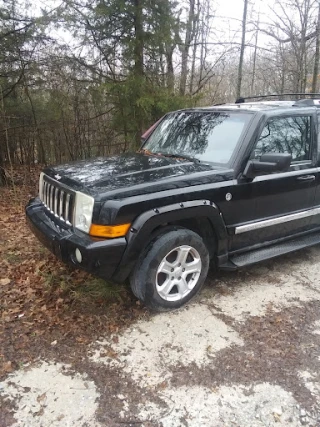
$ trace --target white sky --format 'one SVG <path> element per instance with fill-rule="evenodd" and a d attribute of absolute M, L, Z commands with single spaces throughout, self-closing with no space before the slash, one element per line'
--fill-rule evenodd
<path fill-rule="evenodd" d="M 243 1 L 241 0 L 220 0 L 216 3 L 218 3 L 217 9 L 217 13 L 218 15 L 230 18 L 242 19 L 243 9 Z M 213 6 L 216 2 L 212 2 Z"/>
<path fill-rule="evenodd" d="M 214 14 L 214 18 L 212 25 L 214 32 L 211 37 L 211 41 L 240 42 L 241 34 L 241 24 L 243 12 L 244 0 L 210 0 Z M 253 38 L 255 34 L 254 27 L 249 21 L 257 21 L 260 14 L 260 21 L 265 23 L 269 22 L 272 16 L 273 6 L 276 0 L 249 0 L 248 14 L 247 19 L 247 28 L 246 43 L 253 42 Z M 29 7 L 30 12 L 34 14 L 39 14 L 42 7 L 47 10 L 52 9 L 64 4 L 65 0 L 25 0 L 32 7 Z M 60 29 L 56 30 L 51 28 L 51 36 L 69 44 L 73 44 L 71 34 L 67 31 Z M 266 46 L 271 39 L 260 31 L 258 45 L 262 47 Z M 180 4 L 187 4 L 188 0 L 178 0 Z M 79 0 L 79 3 L 85 3 L 85 0 Z"/>
<path fill-rule="evenodd" d="M 237 30 L 237 41 L 240 40 L 241 34 L 241 24 L 243 16 L 244 0 L 211 0 L 213 5 L 217 4 L 216 9 L 217 23 L 225 28 L 230 37 Z M 251 0 L 249 3 L 247 17 L 247 30 L 253 29 L 250 23 L 251 20 L 258 22 L 258 17 L 260 14 L 260 20 L 265 22 L 269 20 L 270 11 L 272 10 L 272 5 L 274 4 L 274 0 Z M 266 44 L 268 39 L 269 38 L 259 33 L 259 44 Z M 250 37 L 250 31 L 247 35 L 247 42 Z"/>
<path fill-rule="evenodd" d="M 233 31 L 240 27 L 240 21 L 242 20 L 243 8 L 243 0 L 211 0 L 212 9 L 216 11 L 216 25 L 222 24 L 229 27 L 229 25 Z M 35 14 L 39 13 L 41 8 L 47 9 L 48 10 L 56 7 L 64 3 L 64 0 L 27 0 L 31 7 L 28 9 Z M 262 13 L 268 14 L 268 11 L 274 0 L 251 0 L 250 3 L 248 13 L 253 9 L 258 13 L 259 9 Z M 84 0 L 80 0 L 80 5 L 81 2 L 85 3 Z M 182 4 L 184 0 L 180 0 Z M 248 20 L 250 17 L 248 14 Z"/>

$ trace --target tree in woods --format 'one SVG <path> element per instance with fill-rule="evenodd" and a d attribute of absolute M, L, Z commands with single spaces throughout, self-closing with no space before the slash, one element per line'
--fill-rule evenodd
<path fill-rule="evenodd" d="M 138 149 L 142 132 L 170 110 L 233 101 L 240 95 L 314 91 L 318 90 L 320 39 L 320 0 L 266 0 L 260 10 L 259 3 L 243 0 L 241 15 L 237 18 L 219 16 L 219 5 L 213 0 L 95 0 L 88 2 L 69 0 L 59 3 L 50 10 L 45 8 L 39 12 L 38 3 L 32 3 L 27 9 L 22 1 L 0 0 L 0 185 L 4 183 L 10 164 L 58 163 L 98 155 L 108 155 Z"/>
<path fill-rule="evenodd" d="M 308 80 L 314 59 L 314 50 L 317 37 L 318 5 L 317 0 L 276 0 L 271 23 L 266 27 L 261 27 L 259 31 L 271 37 L 274 46 L 277 53 L 277 67 L 279 70 L 281 78 L 281 91 L 305 92 L 308 88 Z M 290 87 L 285 85 L 289 83 Z"/>
<path fill-rule="evenodd" d="M 315 40 L 315 48 L 314 65 L 313 69 L 312 86 L 312 92 L 315 93 L 317 92 L 317 88 L 319 69 L 319 65 L 320 45 L 320 1 L 318 1 L 318 12 L 316 28 Z"/>
<path fill-rule="evenodd" d="M 247 18 L 248 4 L 248 0 L 244 0 L 243 14 L 242 23 L 242 33 L 240 50 L 240 54 L 238 70 L 237 87 L 236 94 L 237 98 L 239 98 L 241 94 L 241 88 L 242 80 L 243 68 L 244 54 L 245 48 L 246 30 Z"/>
<path fill-rule="evenodd" d="M 27 104 L 28 115 L 30 120 L 38 131 L 36 141 L 37 145 L 36 149 L 40 163 L 45 161 L 44 151 L 45 149 L 42 143 L 41 135 L 37 127 L 37 119 L 34 103 L 29 91 L 37 88 L 41 79 L 40 63 L 41 52 L 46 40 L 43 29 L 48 17 L 44 16 L 41 19 L 31 18 L 21 13 L 21 5 L 17 1 L 9 0 L 1 4 L 0 11 L 0 93 L 1 104 L 0 139 L 2 148 L 0 151 L 0 182 L 5 181 L 5 169 L 4 165 L 5 161 L 11 163 L 16 161 L 16 154 L 17 148 L 14 142 L 9 138 L 8 129 L 13 119 L 15 119 L 25 113 L 24 108 Z"/>
<path fill-rule="evenodd" d="M 177 22 L 174 11 L 176 4 L 167 0 L 156 1 L 146 0 L 105 0 L 81 7 L 72 1 L 68 1 L 68 18 L 77 30 L 82 42 L 86 49 L 92 48 L 92 54 L 77 60 L 88 70 L 93 70 L 93 78 L 102 84 L 112 104 L 116 106 L 113 122 L 116 128 L 123 127 L 123 131 L 127 137 L 133 135 L 132 144 L 138 146 L 143 129 L 150 124 L 150 117 L 155 120 L 171 107 L 175 107 L 175 100 L 179 105 L 179 101 L 174 92 L 174 74 L 173 55 L 177 42 Z"/>

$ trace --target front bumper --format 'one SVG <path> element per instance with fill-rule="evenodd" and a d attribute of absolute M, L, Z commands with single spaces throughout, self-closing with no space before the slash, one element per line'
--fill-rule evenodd
<path fill-rule="evenodd" d="M 88 235 L 70 227 L 67 227 L 47 211 L 39 199 L 35 198 L 30 200 L 26 208 L 26 216 L 29 227 L 41 243 L 60 259 L 64 262 L 80 268 L 105 279 L 111 279 L 121 260 L 127 245 L 125 237 L 113 239 L 103 239 L 93 238 Z M 81 251 L 82 257 L 82 263 L 77 263 L 75 256 L 75 251 L 77 248 Z"/>

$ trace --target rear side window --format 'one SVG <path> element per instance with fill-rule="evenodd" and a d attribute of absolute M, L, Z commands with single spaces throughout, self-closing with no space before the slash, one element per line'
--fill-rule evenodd
<path fill-rule="evenodd" d="M 317 144 L 318 142 L 317 146 L 318 158 L 320 158 L 320 114 L 317 115 L 318 132 L 318 137 Z"/>
<path fill-rule="evenodd" d="M 311 116 L 291 116 L 287 117 L 279 117 L 270 119 L 265 126 L 258 140 L 255 148 L 253 158 L 260 158 L 261 155 L 271 153 L 289 153 L 292 157 L 292 162 L 295 162 L 311 160 Z"/>

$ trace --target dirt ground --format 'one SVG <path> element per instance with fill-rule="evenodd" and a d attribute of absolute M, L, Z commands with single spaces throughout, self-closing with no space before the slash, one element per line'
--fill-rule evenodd
<path fill-rule="evenodd" d="M 1 190 L 0 219 L 0 426 L 61 426 L 89 427 L 94 426 L 197 427 L 320 426 L 320 247 L 311 248 L 233 273 L 211 273 L 201 294 L 187 307 L 172 313 L 152 314 L 139 305 L 126 286 L 116 287 L 102 282 L 82 272 L 74 271 L 61 264 L 41 246 L 26 228 L 22 206 L 32 189 L 24 188 L 18 190 Z"/>

